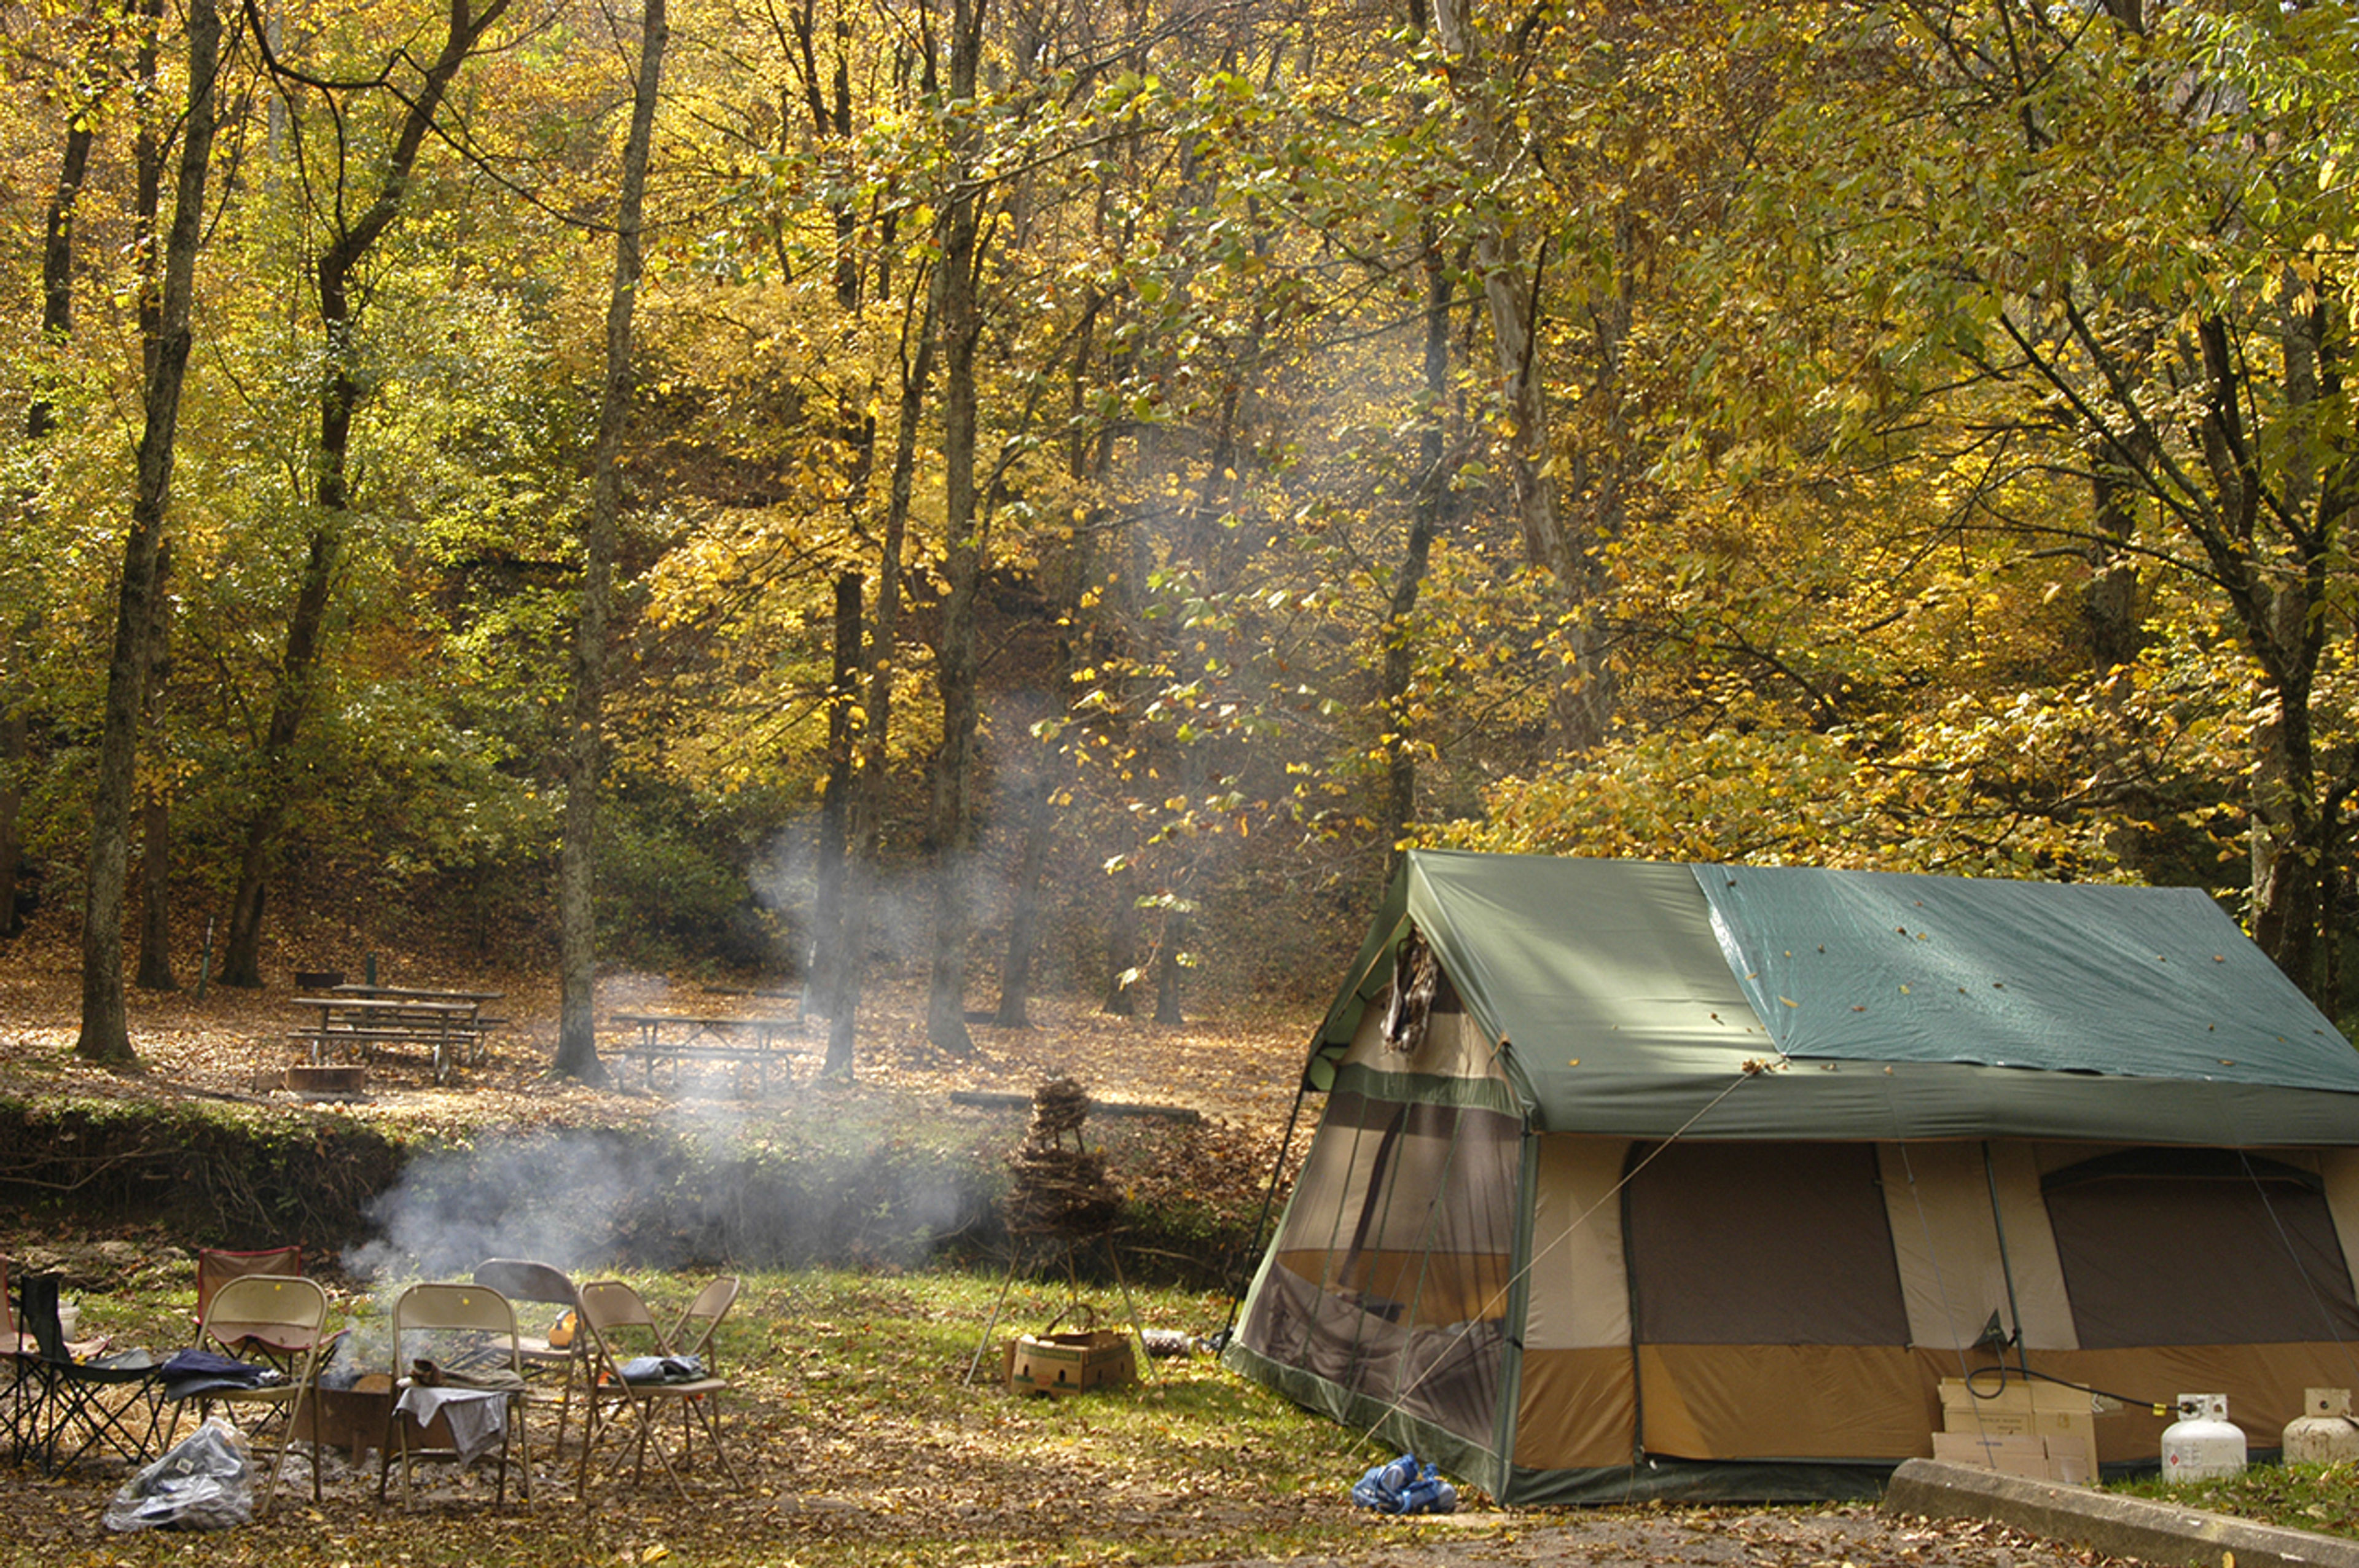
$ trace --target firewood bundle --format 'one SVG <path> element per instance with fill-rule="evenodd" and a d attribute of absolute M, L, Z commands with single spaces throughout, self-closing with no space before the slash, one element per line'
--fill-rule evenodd
<path fill-rule="evenodd" d="M 1122 1199 L 1106 1176 L 1103 1156 L 1086 1150 L 1082 1134 L 1089 1102 L 1082 1085 L 1069 1076 L 1045 1081 L 1035 1092 L 1032 1118 L 1025 1141 L 1007 1159 L 1013 1177 L 1008 1203 L 1009 1226 L 1015 1233 L 1076 1238 L 1098 1235 L 1110 1228 L 1122 1207 Z"/>

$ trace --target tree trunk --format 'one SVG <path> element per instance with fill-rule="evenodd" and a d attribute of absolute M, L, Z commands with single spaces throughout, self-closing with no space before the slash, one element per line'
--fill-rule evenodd
<path fill-rule="evenodd" d="M 1177 907 L 1167 909 L 1158 946 L 1157 1001 L 1154 1022 L 1159 1025 L 1178 1026 L 1184 1022 L 1181 1001 L 1182 958 L 1190 924 L 1188 915 Z"/>
<path fill-rule="evenodd" d="M 875 900 L 882 879 L 883 825 L 889 800 L 888 745 L 896 675 L 904 548 L 914 492 L 917 444 L 935 356 L 940 319 L 940 274 L 929 281 L 912 349 L 906 338 L 893 461 L 889 479 L 872 638 L 867 661 L 867 696 L 861 735 L 861 764 L 853 795 L 853 842 L 848 871 L 842 962 L 822 1076 L 848 1081 L 854 1073 L 856 1013 L 864 979 Z"/>
<path fill-rule="evenodd" d="M 492 0 L 477 12 L 467 0 L 450 0 L 443 45 L 406 102 L 406 112 L 371 203 L 349 227 L 339 227 L 315 265 L 326 357 L 332 368 L 322 388 L 314 517 L 259 759 L 254 813 L 248 821 L 225 945 L 222 980 L 229 985 L 257 986 L 266 888 L 293 789 L 294 750 L 316 683 L 327 616 L 352 507 L 349 454 L 352 423 L 364 394 L 357 375 L 359 319 L 352 287 L 374 244 L 399 215 L 410 177 L 451 81 L 482 37 L 508 7 L 511 0 Z M 259 39 L 274 71 L 284 70 L 265 37 Z M 328 220 L 339 222 L 344 211 L 339 189 Z"/>
<path fill-rule="evenodd" d="M 47 215 L 42 269 L 43 289 L 42 336 L 46 348 L 61 349 L 72 333 L 73 213 L 84 181 L 94 136 L 94 118 L 88 109 L 78 104 L 70 114 L 59 179 Z M 28 438 L 38 442 L 50 434 L 55 427 L 55 410 L 45 374 L 27 409 L 26 429 Z"/>
<path fill-rule="evenodd" d="M 16 906 L 23 865 L 22 814 L 25 782 L 31 764 L 28 710 L 36 694 L 31 670 L 34 640 L 39 627 L 38 612 L 28 610 L 14 630 L 0 683 L 0 939 L 15 935 L 22 927 Z M 73 219 L 94 137 L 94 118 L 79 103 L 70 111 L 59 178 L 48 211 L 42 264 L 43 293 L 42 335 L 45 347 L 61 349 L 72 331 Z M 27 406 L 25 429 L 29 442 L 41 443 L 55 428 L 55 408 L 45 373 Z M 27 506 L 38 505 L 38 498 L 27 496 Z"/>
<path fill-rule="evenodd" d="M 936 670 L 943 716 L 941 742 L 934 762 L 931 828 L 935 857 L 935 920 L 928 1007 L 928 1038 L 937 1049 L 962 1057 L 974 1049 L 964 1022 L 964 989 L 970 920 L 968 879 L 972 828 L 970 798 L 978 719 L 974 613 L 983 552 L 974 478 L 978 423 L 975 364 L 980 329 L 977 287 L 978 204 L 973 177 L 978 149 L 971 114 L 960 115 L 954 131 L 950 190 L 944 203 L 940 260 L 945 371 L 944 438 L 946 594 Z M 983 0 L 953 0 L 950 103 L 968 109 L 974 103 L 981 49 Z"/>
<path fill-rule="evenodd" d="M 603 759 L 603 708 L 611 594 L 621 506 L 621 449 L 634 392 L 633 340 L 636 297 L 642 270 L 644 195 L 668 30 L 666 0 L 644 0 L 640 59 L 615 221 L 615 253 L 606 326 L 605 370 L 595 442 L 592 505 L 587 529 L 574 651 L 574 676 L 559 883 L 560 942 L 560 1021 L 554 1071 L 586 1082 L 602 1084 L 608 1076 L 596 1051 L 594 1029 L 595 911 L 594 875 L 599 789 Z"/>
<path fill-rule="evenodd" d="M 127 866 L 128 822 L 141 698 L 145 691 L 158 557 L 167 516 L 180 395 L 190 349 L 190 311 L 195 258 L 201 239 L 205 186 L 212 143 L 220 24 L 213 0 L 190 0 L 187 12 L 189 102 L 173 215 L 165 247 L 157 352 L 146 391 L 144 421 L 108 675 L 97 782 L 92 805 L 91 849 L 83 936 L 83 1005 L 77 1054 L 108 1065 L 136 1067 L 139 1060 L 129 1041 L 122 971 L 122 922 Z"/>
<path fill-rule="evenodd" d="M 2272 716 L 2255 726 L 2255 763 L 2251 789 L 2252 931 L 2255 941 L 2316 1003 L 2332 1013 L 2335 1000 L 2324 990 L 2327 894 L 2335 869 L 2326 852 L 2332 830 L 2317 810 L 2317 778 L 2310 709 L 2306 691 L 2279 692 Z"/>
<path fill-rule="evenodd" d="M 1431 546 L 1447 511 L 1449 486 L 1444 468 L 1449 384 L 1449 318 L 1452 289 L 1433 222 L 1424 224 L 1421 263 L 1427 284 L 1423 358 L 1425 414 L 1419 441 L 1419 472 L 1402 561 L 1397 570 L 1384 629 L 1384 664 L 1380 698 L 1385 725 L 1383 742 L 1387 762 L 1386 857 L 1385 881 L 1388 886 L 1405 854 L 1409 829 L 1416 818 L 1417 761 L 1411 731 L 1415 721 L 1409 700 L 1414 662 L 1411 621 L 1429 565 Z"/>
<path fill-rule="evenodd" d="M 1112 878 L 1114 906 L 1111 912 L 1107 954 L 1109 980 L 1100 1011 L 1112 1016 L 1127 1017 L 1135 1016 L 1139 923 L 1136 873 L 1125 866 Z"/>
<path fill-rule="evenodd" d="M 140 937 L 135 983 L 141 989 L 168 991 L 178 989 L 170 957 L 169 892 L 171 778 L 168 768 L 158 766 L 144 794 L 142 823 Z M 168 679 L 171 603 L 168 588 L 171 567 L 170 542 L 167 538 L 159 547 L 152 607 L 149 670 L 144 704 L 145 728 L 150 739 L 151 752 L 161 762 L 161 718 Z"/>
<path fill-rule="evenodd" d="M 1010 896 L 1010 914 L 1000 978 L 999 1000 L 993 1022 L 1002 1028 L 1029 1028 L 1028 1006 L 1037 939 L 1041 887 L 1050 834 L 1051 748 L 1043 744 L 1036 760 L 1034 774 L 1024 786 L 1019 859 Z"/>
<path fill-rule="evenodd" d="M 832 1017 L 837 1006 L 843 960 L 845 875 L 853 761 L 853 715 L 859 699 L 864 582 L 861 572 L 847 571 L 838 575 L 834 586 L 832 670 L 828 697 L 828 773 L 820 812 L 815 858 L 813 933 L 804 989 L 806 1012 Z"/>
<path fill-rule="evenodd" d="M 2082 595 L 2082 615 L 2092 668 L 2102 674 L 2136 659 L 2141 643 L 2137 608 L 2137 574 L 2126 551 L 2135 538 L 2139 488 L 2111 459 L 2112 438 L 2101 442 L 2093 476 L 2093 535 L 2086 553 L 2092 576 Z"/>

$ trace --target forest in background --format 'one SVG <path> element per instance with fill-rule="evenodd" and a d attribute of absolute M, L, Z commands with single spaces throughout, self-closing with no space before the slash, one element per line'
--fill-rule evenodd
<path fill-rule="evenodd" d="M 846 1019 L 870 965 L 931 968 L 935 1045 L 961 1050 L 964 1002 L 1052 987 L 1173 1018 L 1194 985 L 1299 994 L 1330 985 L 1400 844 L 2188 884 L 2211 888 L 2321 1006 L 2341 1012 L 2354 871 L 2352 289 L 2359 21 L 2336 5 L 1981 0 L 1630 7 L 1584 0 L 37 0 L 0 6 L 0 914 L 120 925 L 140 987 L 186 980 L 196 931 L 215 926 L 214 983 L 258 984 L 273 912 L 326 901 L 558 965 L 569 794 L 594 776 L 595 946 L 607 960 L 791 976 Z M 642 201 L 629 193 L 635 96 L 650 103 Z"/>

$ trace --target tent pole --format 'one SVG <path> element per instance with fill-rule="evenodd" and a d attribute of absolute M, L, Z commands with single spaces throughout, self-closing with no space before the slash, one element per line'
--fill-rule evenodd
<path fill-rule="evenodd" d="M 1231 1298 L 1227 1318 L 1220 1333 L 1220 1342 L 1224 1347 L 1233 1336 L 1245 1289 L 1245 1261 L 1259 1255 L 1277 1190 L 1299 1121 L 1308 1090 L 1307 1078 L 1299 1079 L 1297 1091 L 1278 1152 L 1272 1168 L 1264 1200 L 1248 1247 L 1240 1252 L 1237 1271 L 1231 1275 L 1229 1293 Z"/>
<path fill-rule="evenodd" d="M 1154 1381 L 1158 1376 L 1151 1367 L 1151 1354 L 1145 1337 L 1144 1323 L 1126 1279 L 1120 1268 L 1116 1248 L 1111 1232 L 1103 1238 L 1109 1265 L 1114 1276 L 1129 1315 L 1133 1339 L 1138 1347 L 1139 1372 L 1142 1381 Z"/>
<path fill-rule="evenodd" d="M 967 1386 L 972 1386 L 984 1351 L 988 1347 L 1020 1267 L 1026 1249 L 1022 1237 L 1016 1237 L 1011 1257 L 1009 1268 L 1001 1291 L 970 1363 L 964 1381 Z"/>
<path fill-rule="evenodd" d="M 2030 1379 L 2022 1322 L 2016 1292 L 1990 1144 L 1985 1139 L 1981 1145 L 1995 1235 L 2013 1328 L 2018 1368 L 2027 1384 Z M 1999 1360 L 2004 1364 L 2004 1347 L 2000 1347 Z"/>
<path fill-rule="evenodd" d="M 1631 1186 L 1639 1170 L 1654 1156 L 1650 1152 L 1641 1159 L 1642 1143 L 1633 1139 L 1625 1153 L 1623 1173 L 1615 1187 L 1625 1249 L 1624 1279 L 1629 1333 L 1630 1370 L 1632 1380 L 1632 1411 L 1630 1490 L 1634 1490 L 1638 1469 L 1645 1463 L 1645 1390 L 1641 1334 L 1641 1305 L 1637 1273 L 1630 1260 L 1632 1236 Z"/>

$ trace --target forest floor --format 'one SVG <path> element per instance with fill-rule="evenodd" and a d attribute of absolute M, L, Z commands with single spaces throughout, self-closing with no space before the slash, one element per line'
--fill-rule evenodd
<path fill-rule="evenodd" d="M 1049 1311 L 1052 1298 L 982 1280 L 933 1283 L 879 1276 L 756 1276 L 733 1322 L 731 1435 L 746 1487 L 613 1488 L 579 1507 L 571 1464 L 536 1456 L 540 1500 L 529 1510 L 484 1507 L 488 1477 L 474 1472 L 438 1483 L 419 1514 L 376 1504 L 376 1465 L 326 1460 L 320 1504 L 299 1472 L 274 1513 L 224 1535 L 107 1534 L 99 1518 L 124 1468 L 0 1469 L 0 1563 L 180 1563 L 192 1552 L 223 1563 L 1350 1563 L 1359 1568 L 1504 1563 L 1728 1564 L 1749 1568 L 2069 1568 L 2088 1560 L 1990 1526 L 1886 1520 L 1867 1508 L 1500 1510 L 1478 1495 L 1449 1519 L 1385 1520 L 1351 1507 L 1347 1487 L 1377 1454 L 1371 1444 L 1236 1380 L 1202 1355 L 1161 1363 L 1134 1389 L 1070 1400 L 1022 1400 L 967 1379 L 982 1324 Z M 1027 1030 L 973 1024 L 975 1054 L 949 1057 L 924 1044 L 921 996 L 906 985 L 883 987 L 863 1015 L 856 1087 L 827 1093 L 937 1103 L 961 1088 L 1028 1095 L 1046 1077 L 1071 1075 L 1096 1098 L 1188 1106 L 1207 1119 L 1190 1166 L 1169 1178 L 1231 1204 L 1256 1202 L 1284 1130 L 1314 1007 L 1219 1006 L 1184 1026 L 1158 1027 L 1054 998 L 1036 1003 Z M 0 1096 L 281 1104 L 290 988 L 132 995 L 138 1074 L 102 1073 L 72 1057 L 80 1002 L 76 957 L 63 943 L 27 941 L 0 953 Z M 547 977 L 420 970 L 399 961 L 380 966 L 384 982 L 504 990 L 507 1023 L 485 1062 L 449 1087 L 390 1080 L 325 1113 L 422 1127 L 460 1139 L 493 1129 L 609 1126 L 664 1115 L 685 1098 L 727 1106 L 738 1120 L 833 1114 L 842 1104 L 797 1087 L 764 1098 L 726 1071 L 652 1093 L 631 1073 L 599 1089 L 549 1078 L 558 1006 Z M 151 1231 L 61 1235 L 0 1221 L 0 1250 L 82 1281 L 94 1317 L 118 1290 L 161 1342 L 194 1296 L 187 1251 Z M 650 977 L 614 977 L 599 986 L 599 1016 L 616 1011 L 751 1011 L 778 1003 Z M 1215 1326 L 1223 1303 L 1164 1290 L 1138 1314 L 1199 1334 Z"/>

